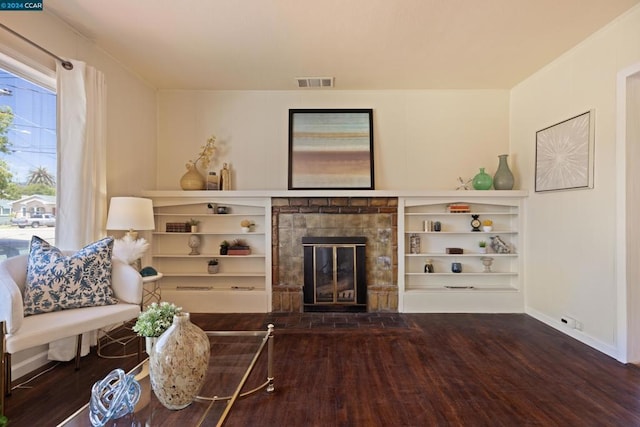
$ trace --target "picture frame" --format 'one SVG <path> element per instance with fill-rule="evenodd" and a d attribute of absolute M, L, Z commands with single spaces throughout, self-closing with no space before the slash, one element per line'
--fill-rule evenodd
<path fill-rule="evenodd" d="M 590 110 L 536 132 L 535 192 L 544 192 L 566 190 L 586 189 L 593 188 L 594 182 L 594 138 L 595 110 Z"/>
<path fill-rule="evenodd" d="M 288 190 L 336 189 L 371 190 L 375 188 L 373 142 L 373 109 L 289 109 L 289 143 Z"/>

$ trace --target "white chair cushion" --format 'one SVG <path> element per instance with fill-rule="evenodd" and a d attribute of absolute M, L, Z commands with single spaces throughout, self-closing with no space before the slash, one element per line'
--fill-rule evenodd
<path fill-rule="evenodd" d="M 128 304 L 121 303 L 113 305 L 81 308 L 40 314 L 24 318 L 22 325 L 18 333 L 14 335 L 7 335 L 6 345 L 8 353 L 13 353 L 42 344 L 52 342 L 65 337 L 74 336 L 84 332 L 102 328 L 136 318 L 140 312 L 140 307 L 135 304 Z"/>

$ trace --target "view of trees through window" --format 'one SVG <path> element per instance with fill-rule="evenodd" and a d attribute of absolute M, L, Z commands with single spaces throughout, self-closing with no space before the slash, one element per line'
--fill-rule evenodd
<path fill-rule="evenodd" d="M 0 68 L 0 259 L 27 252 L 31 236 L 35 234 L 54 244 L 55 232 L 57 158 L 56 153 L 56 94 L 52 91 L 6 71 Z"/>

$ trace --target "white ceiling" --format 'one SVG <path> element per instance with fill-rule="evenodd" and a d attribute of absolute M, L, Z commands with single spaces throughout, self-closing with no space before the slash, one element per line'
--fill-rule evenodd
<path fill-rule="evenodd" d="M 335 77 L 335 89 L 509 89 L 638 3 L 638 0 L 255 0 L 46 0 L 45 9 L 59 17 L 150 83 L 161 89 L 284 90 L 297 88 L 295 76 Z"/>

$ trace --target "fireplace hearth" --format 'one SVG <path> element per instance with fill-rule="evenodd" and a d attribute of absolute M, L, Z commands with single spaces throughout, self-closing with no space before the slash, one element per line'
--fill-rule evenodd
<path fill-rule="evenodd" d="M 367 292 L 365 268 L 365 261 L 366 237 L 356 236 L 326 237 L 309 237 L 302 237 L 304 256 L 304 278 L 303 295 L 304 301 L 303 308 L 305 312 L 330 312 L 334 311 L 343 312 L 365 312 L 367 305 L 366 298 Z"/>

